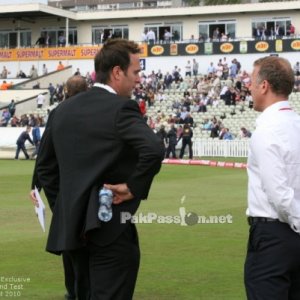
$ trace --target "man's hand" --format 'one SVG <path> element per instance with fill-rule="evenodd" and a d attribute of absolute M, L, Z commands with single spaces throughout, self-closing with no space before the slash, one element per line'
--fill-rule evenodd
<path fill-rule="evenodd" d="M 30 195 L 29 193 L 30 199 L 31 199 L 33 204 L 37 207 L 39 207 L 38 201 L 35 194 L 35 190 L 31 190 Z"/>
<path fill-rule="evenodd" d="M 124 183 L 122 184 L 118 184 L 114 185 L 108 184 L 104 184 L 104 187 L 111 190 L 113 193 L 113 204 L 119 204 L 125 201 L 127 201 L 133 199 L 134 197 L 127 186 L 128 185 Z"/>

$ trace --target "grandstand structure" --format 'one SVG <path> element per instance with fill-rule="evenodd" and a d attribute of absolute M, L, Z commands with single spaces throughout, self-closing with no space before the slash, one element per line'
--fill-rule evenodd
<path fill-rule="evenodd" d="M 199 63 L 199 75 L 206 75 L 209 62 L 216 62 L 226 56 L 230 62 L 235 57 L 242 63 L 242 69 L 250 71 L 254 60 L 265 55 L 279 55 L 290 60 L 292 65 L 299 60 L 298 55 L 300 48 L 300 30 L 297 26 L 300 22 L 300 1 L 275 1 L 271 3 L 252 3 L 246 0 L 244 4 L 211 6 L 185 6 L 182 1 L 135 1 L 131 3 L 156 3 L 156 5 L 126 7 L 126 1 L 111 1 L 125 4 L 113 7 L 107 7 L 109 1 L 87 1 L 90 5 L 83 6 L 81 1 L 58 1 L 52 2 L 45 0 L 36 1 L 14 0 L 0 6 L 0 72 L 4 65 L 10 70 L 7 80 L 15 81 L 15 75 L 21 70 L 26 71 L 34 64 L 42 74 L 42 65 L 46 64 L 50 73 L 55 72 L 58 61 L 63 61 L 68 70 L 68 76 L 73 74 L 78 67 L 83 75 L 93 70 L 93 57 L 101 47 L 105 35 L 111 33 L 116 37 L 128 38 L 139 43 L 142 51 L 141 65 L 145 75 L 160 69 L 163 74 L 172 70 L 175 64 L 184 71 L 187 60 L 196 59 Z M 240 128 L 245 127 L 251 131 L 255 128 L 255 120 L 257 113 L 249 108 L 248 102 L 240 102 L 235 106 L 226 106 L 222 100 L 217 106 L 207 106 L 206 113 L 194 112 L 193 116 L 195 124 L 194 133 L 194 151 L 196 156 L 247 156 L 248 141 L 239 137 Z M 210 132 L 202 128 L 203 120 L 225 116 L 222 120 L 224 126 L 228 127 L 235 137 L 235 141 L 210 141 Z M 172 103 L 183 98 L 183 90 L 175 87 L 165 90 L 166 101 L 156 102 L 148 110 L 147 114 L 151 117 L 155 117 L 159 111 L 167 115 L 174 113 Z M 42 81 L 42 88 L 47 89 L 48 83 L 58 79 L 61 83 L 67 79 L 55 75 L 51 77 L 38 77 L 36 81 Z M 258 28 L 264 28 L 269 31 L 279 26 L 282 32 L 277 35 L 266 34 L 260 37 L 255 33 Z M 300 96 L 294 92 L 290 99 L 295 111 L 300 112 Z M 156 36 L 154 42 L 142 41 L 142 32 L 153 30 Z M 213 33 L 217 28 L 227 35 L 227 40 L 213 39 Z M 29 108 L 27 112 L 44 116 L 47 111 L 46 107 L 41 110 Z M 173 35 L 169 41 L 164 40 L 164 31 L 168 31 Z M 295 33 L 288 32 L 291 24 L 296 25 Z M 0 138 L 0 149 L 5 143 L 2 132 Z M 11 135 L 8 143 L 12 147 L 15 138 Z M 188 90 L 192 95 L 197 92 L 189 86 Z M 44 37 L 44 44 L 37 43 L 40 37 Z M 29 80 L 28 90 L 34 82 Z M 22 85 L 17 85 L 18 90 L 23 89 Z M 62 44 L 60 37 L 66 38 Z M 19 95 L 19 103 L 26 99 L 21 99 Z M 187 82 L 192 78 L 184 78 Z"/>

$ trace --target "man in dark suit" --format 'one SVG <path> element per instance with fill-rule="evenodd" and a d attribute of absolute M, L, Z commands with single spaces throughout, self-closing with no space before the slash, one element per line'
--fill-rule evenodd
<path fill-rule="evenodd" d="M 112 39 L 107 42 L 95 57 L 95 68 L 97 82 L 90 91 L 74 96 L 71 101 L 67 100 L 57 107 L 50 126 L 45 130 L 37 163 L 38 177 L 49 202 L 54 208 L 46 250 L 58 254 L 65 251 L 70 253 L 79 276 L 88 269 L 90 276 L 91 300 L 131 300 L 133 294 L 139 266 L 139 246 L 136 228 L 130 221 L 124 222 L 122 216 L 135 213 L 142 199 L 146 199 L 154 176 L 159 172 L 164 153 L 159 140 L 145 122 L 135 101 L 129 99 L 135 86 L 140 83 L 139 46 L 133 42 L 119 39 Z M 113 191 L 113 218 L 107 223 L 98 220 L 99 201 L 98 197 L 99 189 L 104 185 Z M 79 285 L 77 291 L 78 299 L 88 299 L 88 295 L 84 295 L 85 287 Z M 82 258 L 85 251 L 89 252 L 89 262 Z"/>
<path fill-rule="evenodd" d="M 76 300 L 76 286 L 78 282 L 76 278 L 74 267 L 70 256 L 68 252 L 64 252 L 62 255 L 63 264 L 65 281 L 65 285 L 67 292 L 65 296 L 65 300 Z M 66 83 L 67 92 L 66 94 L 66 98 L 69 98 L 75 95 L 88 89 L 87 83 L 84 77 L 76 75 L 69 77 Z M 36 165 L 33 173 L 30 197 L 34 205 L 38 207 L 38 201 L 35 194 L 35 186 L 40 192 L 41 188 L 41 184 L 39 182 L 37 174 Z M 55 109 L 50 113 L 46 127 L 51 126 L 52 121 L 52 117 L 54 114 Z M 88 280 L 85 279 L 84 282 L 89 286 Z M 89 293 L 89 289 L 87 287 L 86 293 Z M 50 206 L 51 210 L 53 209 L 53 206 Z M 88 260 L 88 254 L 86 258 Z"/>
<path fill-rule="evenodd" d="M 27 126 L 25 131 L 22 132 L 18 138 L 16 144 L 17 144 L 17 148 L 15 156 L 15 159 L 17 159 L 19 158 L 19 154 L 21 150 L 22 150 L 27 160 L 29 159 L 29 154 L 28 156 L 27 150 L 25 144 L 26 140 L 28 140 L 33 146 L 34 144 L 30 136 L 31 128 L 30 126 Z"/>

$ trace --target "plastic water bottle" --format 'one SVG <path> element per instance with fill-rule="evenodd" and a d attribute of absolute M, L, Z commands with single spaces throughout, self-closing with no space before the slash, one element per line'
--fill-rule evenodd
<path fill-rule="evenodd" d="M 99 192 L 99 201 L 100 207 L 99 205 L 98 217 L 101 221 L 106 222 L 110 221 L 112 217 L 112 205 L 113 195 L 112 191 L 103 187 Z"/>

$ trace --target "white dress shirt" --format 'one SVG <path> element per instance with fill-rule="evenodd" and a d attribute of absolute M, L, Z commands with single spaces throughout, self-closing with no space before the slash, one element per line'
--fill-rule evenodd
<path fill-rule="evenodd" d="M 155 38 L 155 34 L 154 31 L 150 30 L 149 30 L 147 34 L 147 37 L 148 41 L 153 40 L 154 42 Z"/>
<path fill-rule="evenodd" d="M 269 106 L 258 118 L 256 122 L 257 127 L 251 138 L 248 160 L 248 204 L 247 215 L 255 217 L 266 217 L 278 219 L 282 222 L 288 223 L 294 231 L 300 233 L 300 116 L 293 111 L 290 107 L 288 101 L 282 101 Z"/>
<path fill-rule="evenodd" d="M 108 85 L 96 82 L 96 83 L 92 86 L 102 88 L 106 90 L 111 93 L 117 94 L 115 90 L 111 87 Z"/>

